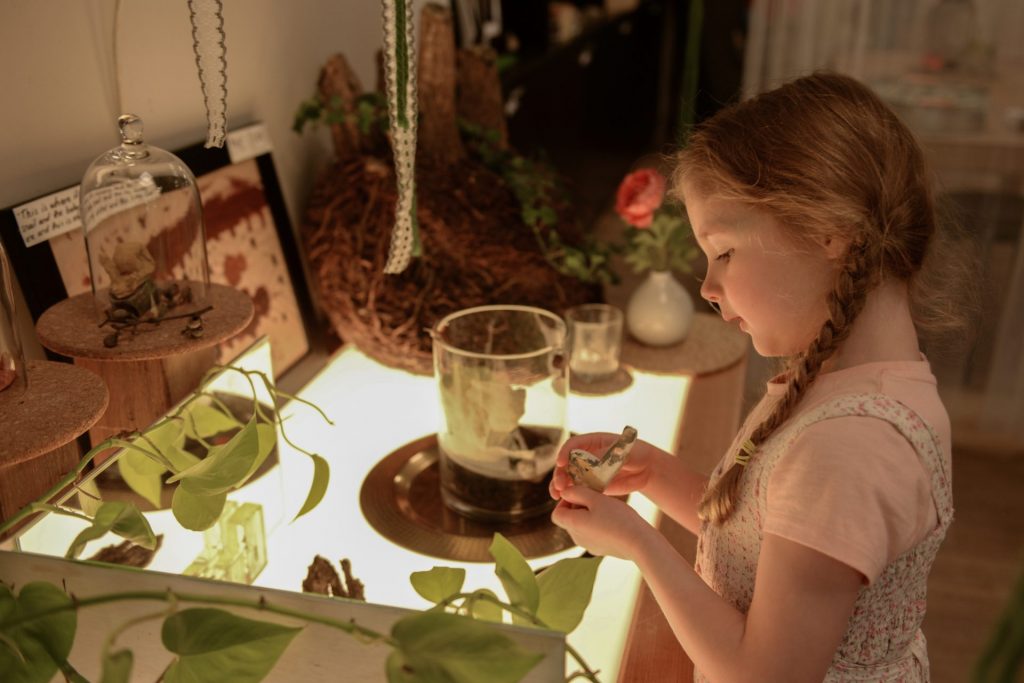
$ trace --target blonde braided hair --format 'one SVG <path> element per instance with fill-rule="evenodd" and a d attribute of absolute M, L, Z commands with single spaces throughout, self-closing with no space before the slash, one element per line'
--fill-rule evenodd
<path fill-rule="evenodd" d="M 848 336 L 872 289 L 887 278 L 908 282 L 913 300 L 915 279 L 932 245 L 936 224 L 934 204 L 922 153 L 911 133 L 870 89 L 848 76 L 818 72 L 719 112 L 696 130 L 678 157 L 674 183 L 677 193 L 685 182 L 705 195 L 734 200 L 770 214 L 792 239 L 817 249 L 835 239 L 849 245 L 836 270 L 835 281 L 827 297 L 828 318 L 806 349 L 790 359 L 786 369 L 787 389 L 737 452 L 735 462 L 707 489 L 699 507 L 700 518 L 715 524 L 725 521 L 733 511 L 745 465 L 770 436 L 789 419 L 826 362 Z"/>
<path fill-rule="evenodd" d="M 770 413 L 753 431 L 748 440 L 748 450 L 740 450 L 733 465 L 707 489 L 699 505 L 699 515 L 702 520 L 717 524 L 728 518 L 733 511 L 740 481 L 746 463 L 760 445 L 788 419 L 807 390 L 813 383 L 823 364 L 849 335 L 853 322 L 864 306 L 876 269 L 877 257 L 873 258 L 865 245 L 856 245 L 848 251 L 845 263 L 838 273 L 835 285 L 828 297 L 829 318 L 806 350 L 790 362 L 787 372 L 787 389 L 773 407 Z"/>

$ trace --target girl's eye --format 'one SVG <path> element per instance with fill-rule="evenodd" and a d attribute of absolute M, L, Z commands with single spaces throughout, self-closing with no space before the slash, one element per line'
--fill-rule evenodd
<path fill-rule="evenodd" d="M 728 261 L 733 253 L 735 249 L 730 249 L 716 257 L 715 261 Z"/>

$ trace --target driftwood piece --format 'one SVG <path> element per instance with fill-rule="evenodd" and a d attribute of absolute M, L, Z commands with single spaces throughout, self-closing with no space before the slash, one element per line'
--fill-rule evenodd
<path fill-rule="evenodd" d="M 421 13 L 420 22 L 421 45 L 419 54 L 418 75 L 420 121 L 418 135 L 420 153 L 445 165 L 451 165 L 466 157 L 459 134 L 456 115 L 456 64 L 454 30 L 450 10 L 435 4 L 427 4 Z"/>
<path fill-rule="evenodd" d="M 504 110 L 504 101 L 497 66 L 497 55 L 491 47 L 480 45 L 460 50 L 457 56 L 457 78 L 458 82 L 457 105 L 458 116 L 473 124 L 485 129 L 496 131 L 497 137 L 495 144 L 498 148 L 504 150 L 508 148 L 508 133 Z"/>
<path fill-rule="evenodd" d="M 148 549 L 131 541 L 126 540 L 119 544 L 106 546 L 88 559 L 93 561 L 139 568 L 144 568 L 149 565 L 155 554 L 162 544 L 163 534 L 158 534 L 156 538 L 156 545 L 154 549 Z"/>
<path fill-rule="evenodd" d="M 363 92 L 359 79 L 349 65 L 344 55 L 338 53 L 330 57 L 322 69 L 318 85 L 318 93 L 324 106 L 332 109 L 339 108 L 344 114 L 344 121 L 330 124 L 331 133 L 336 156 L 343 159 L 360 151 L 360 138 L 355 115 L 355 101 Z"/>
<path fill-rule="evenodd" d="M 352 575 L 350 561 L 346 558 L 340 562 L 345 578 L 344 583 L 332 564 L 322 556 L 316 555 L 307 572 L 307 577 L 303 581 L 302 586 L 303 592 L 321 594 L 333 597 L 340 597 L 365 601 L 364 587 L 363 583 Z"/>

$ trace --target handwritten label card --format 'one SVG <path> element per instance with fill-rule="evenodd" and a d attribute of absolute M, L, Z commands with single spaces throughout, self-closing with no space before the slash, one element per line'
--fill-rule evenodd
<path fill-rule="evenodd" d="M 254 124 L 244 128 L 228 132 L 227 137 L 227 147 L 231 163 L 238 163 L 261 155 L 270 152 L 272 148 L 269 135 L 263 124 Z"/>
<path fill-rule="evenodd" d="M 82 205 L 82 212 L 87 224 L 93 228 L 108 217 L 152 200 L 161 194 L 161 190 L 150 178 L 149 182 L 129 182 L 110 185 L 90 191 L 84 198 Z"/>
<path fill-rule="evenodd" d="M 29 248 L 70 231 L 81 228 L 81 222 L 79 210 L 79 186 L 75 186 L 16 207 L 13 212 L 25 245 Z"/>

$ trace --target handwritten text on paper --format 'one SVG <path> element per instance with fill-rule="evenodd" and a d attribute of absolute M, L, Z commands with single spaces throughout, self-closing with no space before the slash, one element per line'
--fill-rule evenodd
<path fill-rule="evenodd" d="M 45 196 L 14 208 L 13 212 L 23 240 L 28 248 L 73 230 L 81 228 L 81 222 L 79 208 L 79 186 L 76 186 Z"/>

